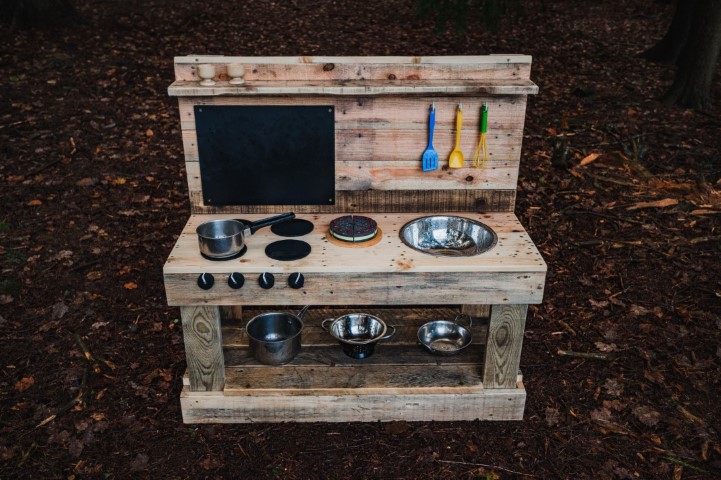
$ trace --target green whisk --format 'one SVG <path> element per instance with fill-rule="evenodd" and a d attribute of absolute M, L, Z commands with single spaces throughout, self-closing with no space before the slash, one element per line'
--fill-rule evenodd
<path fill-rule="evenodd" d="M 486 163 L 488 159 L 488 149 L 486 139 L 488 116 L 488 107 L 486 103 L 484 103 L 481 108 L 481 113 L 479 127 L 480 134 L 478 143 L 474 153 L 472 163 L 475 168 L 482 168 Z"/>

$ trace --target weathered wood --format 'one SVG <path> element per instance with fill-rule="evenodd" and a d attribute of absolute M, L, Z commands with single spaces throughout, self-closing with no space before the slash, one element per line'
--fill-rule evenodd
<path fill-rule="evenodd" d="M 276 81 L 299 80 L 311 81 L 352 80 L 464 80 L 529 79 L 532 57 L 524 55 L 452 56 L 419 56 L 341 57 L 337 56 L 317 57 L 267 57 L 211 56 L 196 56 L 174 57 L 175 80 L 198 81 L 197 65 L 207 63 L 216 65 L 216 79 L 228 80 L 226 64 L 241 64 L 245 67 L 244 81 Z"/>
<path fill-rule="evenodd" d="M 221 96 L 294 95 L 333 95 L 356 96 L 365 95 L 369 96 L 388 95 L 443 95 L 466 96 L 497 95 L 521 95 L 536 94 L 539 88 L 531 81 L 526 79 L 497 80 L 362 80 L 322 81 L 289 80 L 285 81 L 248 81 L 241 85 L 232 85 L 226 82 L 217 82 L 212 86 L 202 86 L 196 81 L 175 81 L 168 89 L 168 95 L 178 97 Z"/>
<path fill-rule="evenodd" d="M 458 304 L 474 302 L 479 304 L 540 303 L 542 296 L 546 267 L 545 263 L 525 231 L 512 214 L 464 214 L 483 222 L 496 231 L 498 238 L 497 246 L 484 254 L 471 257 L 438 257 L 415 251 L 399 242 L 399 231 L 404 224 L 423 214 L 386 214 L 375 218 L 384 233 L 383 242 L 367 249 L 352 249 L 336 246 L 327 241 L 326 232 L 333 215 L 311 215 L 315 230 L 302 238 L 311 245 L 311 254 L 306 258 L 289 263 L 269 260 L 264 253 L 265 246 L 278 238 L 268 229 L 262 229 L 248 239 L 249 249 L 242 258 L 223 262 L 209 261 L 199 256 L 195 229 L 199 224 L 217 216 L 192 216 L 172 251 L 164 267 L 166 294 L 170 305 L 204 304 L 227 305 L 247 304 L 262 305 L 299 305 L 312 300 L 314 304 L 329 305 L 361 304 L 373 305 L 436 304 L 445 303 Z M 262 272 L 274 273 L 277 277 L 272 296 L 266 294 L 256 282 Z M 287 286 L 287 275 L 300 270 L 306 278 L 304 288 L 296 290 Z M 212 273 L 217 283 L 211 290 L 203 290 L 196 286 L 199 273 Z M 234 270 L 246 276 L 244 288 L 233 290 L 227 284 L 227 278 Z M 248 220 L 256 220 L 260 216 L 248 215 Z"/>
<path fill-rule="evenodd" d="M 517 182 L 518 162 L 489 161 L 483 169 L 472 168 L 470 158 L 465 168 L 455 169 L 443 169 L 422 173 L 419 160 L 403 161 L 340 161 L 336 163 L 335 173 L 336 177 L 335 184 L 338 191 L 357 190 L 418 190 L 422 189 L 435 190 L 476 190 L 480 189 L 505 190 L 512 189 Z M 189 191 L 198 193 L 202 191 L 199 162 L 187 162 L 187 170 Z"/>
<path fill-rule="evenodd" d="M 355 367 L 368 365 L 405 366 L 422 366 L 430 369 L 440 365 L 479 365 L 479 376 L 482 372 L 480 367 L 484 345 L 476 342 L 454 356 L 434 356 L 420 346 L 416 336 L 418 328 L 406 327 L 399 327 L 397 335 L 402 335 L 406 339 L 398 341 L 383 341 L 378 344 L 374 355 L 361 361 L 346 356 L 338 342 L 326 332 L 321 333 L 320 328 L 304 328 L 303 346 L 300 352 L 285 368 L 316 368 L 315 373 L 319 367 Z M 224 348 L 226 367 L 266 368 L 253 357 L 247 346 Z M 477 328 L 473 330 L 473 335 L 478 337 L 478 342 L 485 341 L 486 328 Z M 411 335 L 416 337 L 415 342 L 409 341 Z M 245 335 L 241 338 L 245 341 Z"/>
<path fill-rule="evenodd" d="M 238 305 L 231 306 L 220 306 L 220 313 L 222 318 L 234 319 L 238 319 L 238 320 L 242 319 L 242 306 Z"/>
<path fill-rule="evenodd" d="M 381 191 L 377 190 L 363 191 L 337 191 L 335 205 L 320 206 L 316 205 L 248 205 L 226 206 L 204 206 L 201 191 L 190 191 L 191 211 L 195 214 L 270 214 L 291 211 L 297 213 L 350 214 L 348 213 L 403 212 L 415 211 L 432 213 L 449 212 L 512 212 L 515 204 L 516 190 L 403 190 Z"/>
<path fill-rule="evenodd" d="M 488 318 L 490 315 L 490 305 L 484 305 L 464 304 L 461 309 L 462 313 L 467 314 L 474 318 Z"/>
<path fill-rule="evenodd" d="M 184 423 L 239 423 L 262 422 L 342 422 L 401 421 L 455 421 L 488 420 L 522 420 L 526 396 L 525 388 L 520 382 L 516 388 L 485 390 L 481 393 L 447 394 L 400 394 L 364 395 L 350 394 L 344 395 L 298 396 L 291 398 L 284 396 L 202 396 L 191 394 L 184 389 L 180 396 Z"/>
<path fill-rule="evenodd" d="M 509 388 L 516 384 L 516 377 L 519 366 L 527 309 L 527 305 L 523 304 L 516 305 L 492 305 L 491 314 L 485 353 L 483 381 L 485 387 L 489 389 L 500 388 Z"/>
<path fill-rule="evenodd" d="M 180 306 L 181 317 L 190 384 L 188 388 L 192 391 L 213 391 L 222 392 L 225 384 L 225 371 L 220 324 L 220 314 L 218 306 Z"/>

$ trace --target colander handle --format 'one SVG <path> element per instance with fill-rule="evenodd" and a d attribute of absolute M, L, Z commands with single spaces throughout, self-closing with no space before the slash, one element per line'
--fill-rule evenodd
<path fill-rule="evenodd" d="M 470 330 L 472 326 L 472 318 L 469 314 L 465 313 L 460 313 L 462 314 L 457 315 L 454 320 L 454 323 L 461 325 L 460 321 L 459 323 L 459 318 L 466 318 L 468 322 L 468 329 Z"/>
<path fill-rule="evenodd" d="M 326 327 L 326 322 L 331 322 L 335 320 L 336 319 L 330 318 L 323 320 L 321 324 L 322 329 L 326 331 L 327 332 L 329 332 L 329 329 L 330 328 Z"/>
<path fill-rule="evenodd" d="M 387 340 L 391 338 L 395 335 L 396 331 L 396 327 L 391 325 L 387 325 L 387 329 L 392 329 L 392 333 L 388 333 L 379 339 L 379 341 L 382 340 Z"/>

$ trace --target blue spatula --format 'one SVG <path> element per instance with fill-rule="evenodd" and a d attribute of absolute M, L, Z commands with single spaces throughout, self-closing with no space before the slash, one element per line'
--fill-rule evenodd
<path fill-rule="evenodd" d="M 435 118 L 435 105 L 432 103 L 429 116 L 429 140 L 427 148 L 424 152 L 422 158 L 422 171 L 430 171 L 438 169 L 438 162 L 439 160 L 437 152 L 433 149 L 433 141 Z"/>

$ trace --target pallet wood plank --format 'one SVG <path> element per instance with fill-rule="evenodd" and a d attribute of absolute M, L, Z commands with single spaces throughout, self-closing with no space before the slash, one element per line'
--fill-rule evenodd
<path fill-rule="evenodd" d="M 491 315 L 485 354 L 483 379 L 485 387 L 490 389 L 499 388 L 508 388 L 515 385 L 520 359 L 527 309 L 527 305 L 523 304 L 516 305 L 492 305 L 491 310 Z"/>
<path fill-rule="evenodd" d="M 309 57 L 253 57 L 231 56 L 192 56 L 178 57 L 174 59 L 176 80 L 198 81 L 197 65 L 205 63 L 215 64 L 216 68 L 216 78 L 228 80 L 226 65 L 231 64 L 242 64 L 245 69 L 244 79 L 248 81 L 263 80 L 338 80 L 357 79 L 380 80 L 397 79 L 402 80 L 479 79 L 509 79 L 530 77 L 531 56 L 523 55 L 491 55 L 485 56 L 402 57 L 398 56 L 366 57 Z"/>
<path fill-rule="evenodd" d="M 199 396 L 190 394 L 184 389 L 180 396 L 184 423 L 234 423 L 269 422 L 319 422 L 424 421 L 519 420 L 523 418 L 526 396 L 525 388 L 520 382 L 516 388 L 485 390 L 481 393 L 451 394 L 435 394 L 331 395 L 294 397 L 291 402 L 286 396 Z"/>
<path fill-rule="evenodd" d="M 455 190 L 381 190 L 359 191 L 336 191 L 336 205 L 254 205 L 208 206 L 204 205 L 201 191 L 189 191 L 192 214 L 271 214 L 292 211 L 298 213 L 311 214 L 315 213 L 330 214 L 405 212 L 413 211 L 433 213 L 450 212 L 512 212 L 515 206 L 516 190 Z"/>
<path fill-rule="evenodd" d="M 218 306 L 181 306 L 181 317 L 188 370 L 190 380 L 189 391 L 222 391 L 225 384 L 225 371 L 220 324 L 220 314 Z"/>

